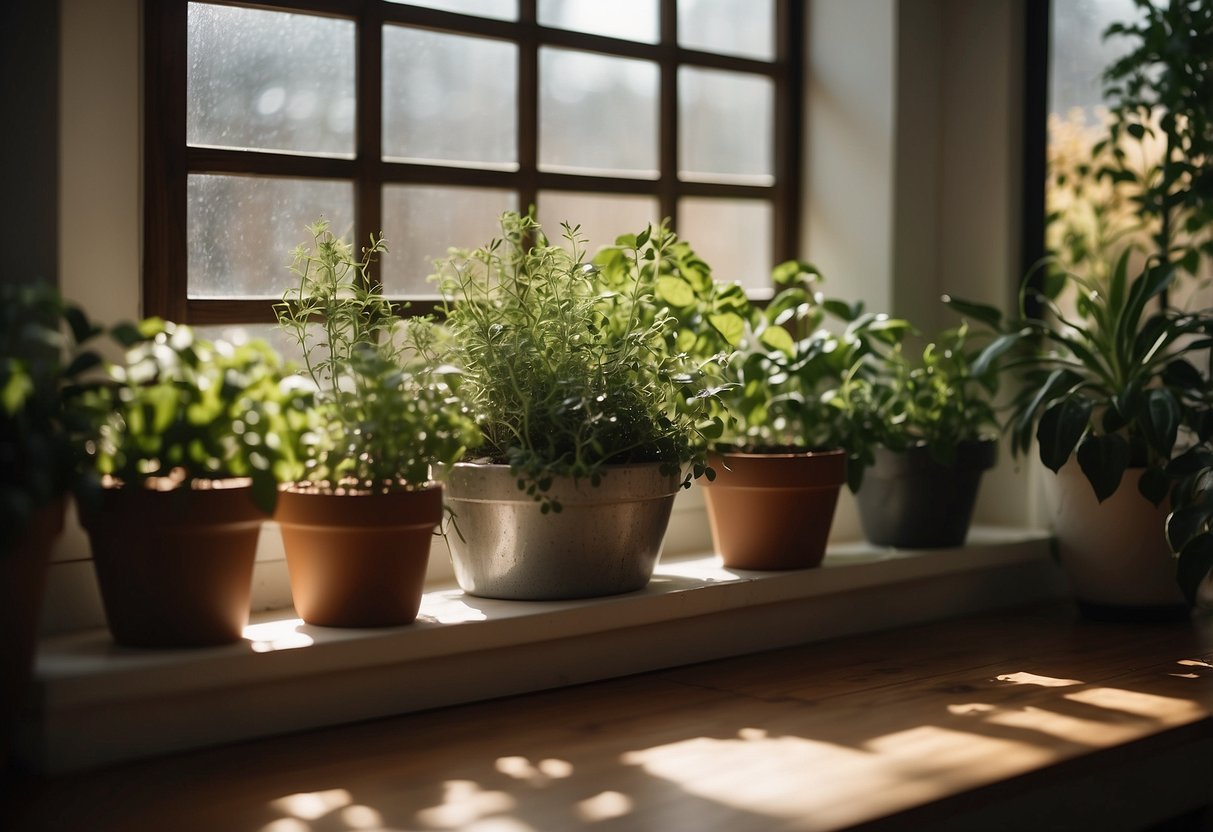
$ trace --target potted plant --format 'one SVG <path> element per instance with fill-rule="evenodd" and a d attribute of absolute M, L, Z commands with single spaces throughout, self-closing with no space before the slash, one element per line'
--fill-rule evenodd
<path fill-rule="evenodd" d="M 83 376 L 100 363 L 100 357 L 86 345 L 99 333 L 79 308 L 64 302 L 52 285 L 40 283 L 28 285 L 0 284 L 0 629 L 5 633 L 0 660 L 0 769 L 7 758 L 12 725 L 29 683 L 49 552 L 63 525 L 66 496 L 82 473 L 77 433 L 80 429 L 78 400 Z"/>
<path fill-rule="evenodd" d="M 316 391 L 316 402 L 301 443 L 304 475 L 282 489 L 275 517 L 281 528 L 296 611 L 306 622 L 325 626 L 370 627 L 408 624 L 416 619 L 422 595 L 431 538 L 443 514 L 442 486 L 433 480 L 431 467 L 453 463 L 477 438 L 474 424 L 446 381 L 451 371 L 434 363 L 436 330 L 429 319 L 401 320 L 368 276 L 372 261 L 386 246 L 374 237 L 359 257 L 321 221 L 308 228 L 314 241 L 295 250 L 291 268 L 296 280 L 276 309 L 279 323 L 301 346 L 305 376 Z"/>
<path fill-rule="evenodd" d="M 1163 532 L 1171 481 L 1167 466 L 1185 445 L 1205 440 L 1213 433 L 1210 411 L 1213 393 L 1192 360 L 1207 356 L 1213 317 L 1207 310 L 1190 313 L 1156 303 L 1177 278 L 1174 266 L 1151 257 L 1141 274 L 1129 279 L 1130 250 L 1117 259 L 1109 281 L 1102 283 L 1071 273 L 1054 274 L 1039 290 L 1026 282 L 1019 314 L 1005 321 L 997 309 L 951 299 L 952 305 L 1001 333 L 976 362 L 979 372 L 998 357 L 1026 346 L 1026 352 L 1008 354 L 1006 368 L 1019 371 L 1020 382 L 1007 423 L 1014 455 L 1028 454 L 1035 439 L 1041 460 L 1057 477 L 1052 501 L 1062 563 L 1069 574 L 1080 607 L 1090 618 L 1165 617 L 1185 611 Z M 1023 312 L 1030 297 L 1042 306 L 1049 317 L 1032 317 Z"/>
<path fill-rule="evenodd" d="M 790 260 L 773 271 L 776 294 L 766 306 L 750 302 L 739 285 L 714 282 L 707 266 L 685 244 L 665 262 L 659 293 L 683 325 L 678 347 L 696 357 L 711 371 L 727 426 L 713 441 L 715 478 L 703 484 L 715 545 L 727 567 L 747 569 L 786 569 L 818 566 L 824 555 L 840 488 L 847 479 L 846 422 L 842 408 L 832 399 L 844 378 L 878 340 L 896 338 L 906 323 L 865 311 L 862 305 L 824 299 L 819 290 L 821 275 L 812 264 Z M 831 317 L 835 328 L 825 326 Z"/>
<path fill-rule="evenodd" d="M 278 479 L 291 475 L 294 466 L 292 434 L 306 411 L 308 394 L 284 375 L 279 358 L 264 342 L 231 343 L 198 339 L 190 328 L 149 318 L 137 326 L 116 326 L 114 336 L 127 347 L 125 364 L 110 367 L 111 383 L 92 392 L 90 399 L 96 419 L 95 434 L 89 444 L 96 472 L 102 476 L 100 493 L 80 500 L 81 520 L 89 539 L 107 621 L 117 643 L 142 647 L 178 647 L 220 644 L 239 640 L 248 618 L 252 571 L 259 533 L 274 504 Z"/>
<path fill-rule="evenodd" d="M 610 272 L 586 261 L 585 244 L 576 227 L 565 226 L 565 246 L 552 244 L 532 217 L 510 212 L 501 217 L 502 237 L 475 251 L 458 251 L 439 265 L 438 280 L 450 335 L 449 360 L 461 369 L 459 391 L 475 414 L 484 440 L 480 458 L 453 466 L 448 480 L 454 530 L 448 537 L 457 581 L 470 594 L 512 599 L 552 599 L 608 595 L 639 589 L 647 583 L 657 560 L 675 493 L 694 476 L 705 472 L 702 437 L 720 429 L 720 422 L 709 413 L 713 392 L 703 386 L 703 374 L 668 347 L 676 322 L 658 304 L 654 291 L 672 235 L 665 228 L 621 238 L 615 250 L 621 267 Z"/>
<path fill-rule="evenodd" d="M 844 409 L 846 429 L 844 444 L 852 458 L 850 486 L 856 494 L 862 527 L 868 540 L 876 545 L 909 548 L 938 548 L 964 545 L 982 473 L 996 462 L 998 424 L 991 401 L 998 388 L 998 369 L 994 362 L 983 366 L 980 375 L 973 369 L 982 350 L 972 346 L 968 323 L 959 326 L 942 332 L 915 360 L 906 354 L 902 337 L 890 343 L 878 343 L 844 379 L 833 401 Z"/>

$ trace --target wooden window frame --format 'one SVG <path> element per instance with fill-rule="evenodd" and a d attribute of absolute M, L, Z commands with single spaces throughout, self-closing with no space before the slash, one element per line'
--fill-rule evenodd
<path fill-rule="evenodd" d="M 330 179 L 354 183 L 354 238 L 364 240 L 382 227 L 382 193 L 384 184 L 480 186 L 514 191 L 521 206 L 533 204 L 541 190 L 657 197 L 661 217 L 670 217 L 676 229 L 680 197 L 760 198 L 772 205 L 772 251 L 776 262 L 797 256 L 800 215 L 803 77 L 804 8 L 801 0 L 775 0 L 775 59 L 769 62 L 687 49 L 676 45 L 677 0 L 660 0 L 659 43 L 649 44 L 543 26 L 536 21 L 537 0 L 519 0 L 519 20 L 503 21 L 375 0 L 260 0 L 204 0 L 212 4 L 299 12 L 350 19 L 356 23 L 356 134 L 354 159 L 188 146 L 186 142 L 186 79 L 188 0 L 144 2 L 145 76 L 143 313 L 199 326 L 273 322 L 272 299 L 195 299 L 187 296 L 187 182 L 190 174 L 264 175 Z M 382 155 L 382 31 L 391 22 L 440 31 L 502 39 L 519 45 L 518 169 L 505 171 L 383 160 Z M 540 170 L 538 163 L 538 49 L 549 45 L 605 55 L 650 60 L 659 66 L 659 171 L 657 179 L 598 176 Z M 678 68 L 682 66 L 739 71 L 772 79 L 774 86 L 774 182 L 768 186 L 679 180 L 678 175 Z M 433 309 L 434 301 L 413 300 L 409 311 L 422 314 Z"/>

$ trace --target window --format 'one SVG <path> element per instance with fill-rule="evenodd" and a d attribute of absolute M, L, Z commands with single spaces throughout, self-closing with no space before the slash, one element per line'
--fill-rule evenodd
<path fill-rule="evenodd" d="M 367 0 L 308 0 L 254 3 L 165 1 L 145 4 L 146 76 L 144 312 L 200 325 L 272 322 L 272 304 L 281 294 L 289 251 L 305 239 L 304 225 L 321 215 L 359 241 L 381 231 L 390 243 L 377 275 L 390 297 L 412 299 L 414 311 L 432 308 L 431 263 L 452 245 L 474 246 L 492 236 L 500 212 L 535 205 L 541 222 L 553 228 L 564 219 L 579 223 L 595 247 L 668 216 L 724 279 L 737 279 L 761 295 L 774 262 L 797 255 L 803 5 L 795 0 Z"/>

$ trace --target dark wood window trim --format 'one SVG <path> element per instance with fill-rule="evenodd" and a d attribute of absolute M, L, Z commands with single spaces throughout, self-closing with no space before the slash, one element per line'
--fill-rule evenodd
<path fill-rule="evenodd" d="M 162 0 L 144 3 L 145 155 L 143 313 L 194 324 L 235 324 L 273 321 L 272 302 L 264 299 L 189 299 L 187 293 L 187 182 L 189 174 L 206 173 L 335 179 L 354 183 L 355 238 L 362 239 L 382 228 L 382 186 L 386 183 L 483 186 L 508 189 L 518 193 L 520 205 L 533 204 L 540 190 L 656 196 L 661 215 L 678 222 L 678 199 L 687 196 L 767 199 L 773 207 L 772 251 L 776 261 L 797 256 L 800 215 L 804 8 L 801 0 L 776 0 L 776 60 L 768 62 L 681 48 L 677 44 L 677 0 L 660 0 L 659 43 L 648 44 L 546 27 L 536 21 L 536 0 L 521 0 L 518 21 L 501 21 L 375 0 L 260 0 L 253 2 L 210 0 L 206 2 L 343 17 L 357 23 L 357 133 L 354 159 L 196 147 L 186 145 L 187 0 Z M 519 84 L 518 169 L 506 171 L 387 161 L 382 158 L 382 30 L 392 23 L 511 41 L 519 45 Z M 538 53 L 544 45 L 654 61 L 660 67 L 659 174 L 657 179 L 620 178 L 545 171 L 538 168 Z M 677 176 L 677 70 L 680 65 L 752 73 L 772 79 L 775 88 L 773 185 L 681 181 Z M 427 312 L 434 304 L 414 300 L 411 311 Z"/>

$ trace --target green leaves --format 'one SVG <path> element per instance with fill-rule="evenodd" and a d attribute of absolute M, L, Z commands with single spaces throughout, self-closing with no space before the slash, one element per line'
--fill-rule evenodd
<path fill-rule="evenodd" d="M 630 462 L 697 463 L 706 471 L 705 447 L 724 430 L 720 401 L 722 386 L 709 383 L 711 375 L 745 330 L 745 320 L 738 312 L 738 290 L 717 291 L 708 266 L 664 224 L 620 237 L 588 263 L 585 255 L 586 241 L 568 227 L 562 246 L 547 242 L 534 218 L 510 212 L 501 217 L 502 237 L 474 251 L 457 251 L 439 266 L 438 279 L 450 338 L 444 341 L 443 357 L 461 369 L 457 390 L 477 417 L 488 458 L 510 464 L 529 494 L 553 511 L 556 507 L 544 496 L 555 473 L 595 481 L 605 464 Z M 682 317 L 693 317 L 695 326 L 679 326 Z"/>
<path fill-rule="evenodd" d="M 1083 472 L 1090 483 L 1098 500 L 1102 502 L 1116 491 L 1130 462 L 1130 450 L 1128 442 L 1119 435 L 1110 435 L 1089 436 L 1077 450 L 1077 460 Z"/>
<path fill-rule="evenodd" d="M 96 419 L 93 458 L 95 469 L 129 484 L 159 477 L 182 483 L 195 479 L 251 478 L 257 504 L 267 511 L 272 510 L 279 478 L 301 472 L 296 452 L 302 425 L 301 412 L 306 412 L 312 401 L 310 391 L 293 383 L 277 355 L 262 341 L 234 344 L 196 339 L 189 328 L 150 318 L 123 333 L 139 332 L 142 339 L 127 349 L 125 365 L 110 369 L 111 384 L 89 392 L 86 403 Z"/>
<path fill-rule="evenodd" d="M 1040 459 L 1054 474 L 1068 461 L 1088 428 L 1092 407 L 1091 401 L 1074 397 L 1066 397 L 1046 409 L 1040 417 L 1037 432 L 1037 439 L 1040 445 Z"/>

